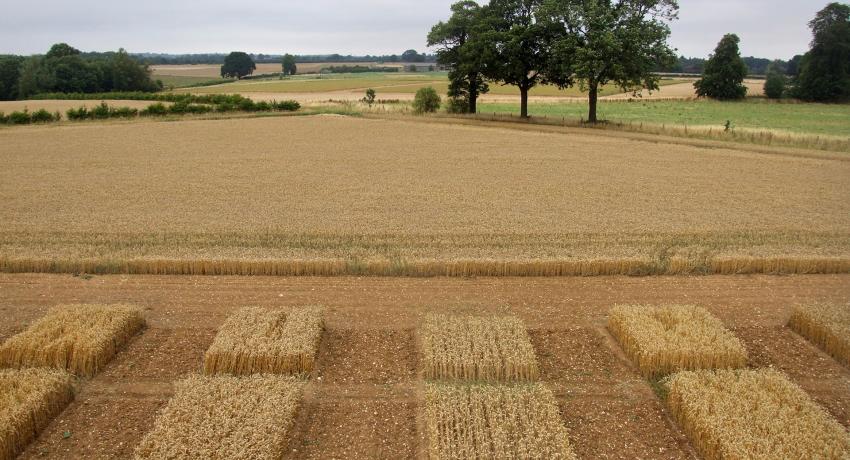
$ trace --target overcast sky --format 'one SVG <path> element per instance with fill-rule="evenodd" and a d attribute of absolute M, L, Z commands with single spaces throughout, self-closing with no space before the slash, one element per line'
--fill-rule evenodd
<path fill-rule="evenodd" d="M 31 0 L 20 2 L 5 2 L 0 20 L 0 53 L 29 54 L 45 52 L 52 43 L 65 42 L 86 51 L 103 51 L 124 48 L 132 52 L 189 53 L 243 51 L 272 54 L 399 54 L 410 47 L 423 52 L 427 32 L 434 23 L 447 17 L 452 0 L 313 0 L 301 1 L 259 0 L 195 0 L 149 0 L 130 2 L 122 0 Z M 742 37 L 742 55 L 786 59 L 807 49 L 811 37 L 806 24 L 828 0 L 680 0 L 680 19 L 673 23 L 671 43 L 682 55 L 704 57 L 710 53 L 723 34 L 733 31 Z"/>

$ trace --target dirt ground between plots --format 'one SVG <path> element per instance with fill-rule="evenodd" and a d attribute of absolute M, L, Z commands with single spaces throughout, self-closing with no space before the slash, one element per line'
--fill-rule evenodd
<path fill-rule="evenodd" d="M 794 304 L 812 301 L 847 301 L 850 297 L 850 276 L 770 277 L 766 276 L 625 278 L 621 277 L 536 279 L 501 278 L 457 279 L 166 277 L 143 276 L 100 276 L 88 279 L 66 275 L 0 275 L 0 341 L 12 336 L 45 313 L 52 305 L 74 302 L 129 302 L 144 307 L 149 326 L 98 377 L 81 383 L 78 397 L 29 448 L 21 458 L 128 458 L 172 393 L 172 382 L 201 368 L 203 354 L 226 317 L 241 306 L 325 305 L 327 323 L 314 372 L 287 446 L 287 458 L 417 458 L 425 453 L 419 411 L 422 387 L 418 361 L 417 326 L 426 312 L 514 313 L 527 323 L 540 362 L 542 380 L 554 390 L 577 453 L 584 459 L 623 458 L 693 458 L 696 454 L 648 383 L 641 378 L 605 329 L 607 310 L 617 303 L 697 303 L 711 310 L 747 344 L 753 366 L 774 366 L 784 371 L 845 426 L 850 428 L 850 371 L 783 326 Z"/>

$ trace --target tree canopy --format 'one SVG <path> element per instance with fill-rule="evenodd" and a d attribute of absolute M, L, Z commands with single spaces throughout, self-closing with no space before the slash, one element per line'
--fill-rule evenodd
<path fill-rule="evenodd" d="M 722 38 L 714 52 L 706 64 L 703 77 L 694 84 L 698 96 L 722 100 L 734 100 L 746 97 L 747 88 L 743 83 L 748 71 L 747 67 L 740 55 L 739 47 L 740 39 L 736 34 L 727 34 Z"/>
<path fill-rule="evenodd" d="M 235 78 L 240 79 L 245 76 L 250 75 L 256 70 L 256 65 L 250 56 L 244 52 L 231 52 L 225 59 L 221 69 L 221 76 L 227 78 Z"/>
<path fill-rule="evenodd" d="M 480 20 L 483 9 L 473 0 L 463 0 L 451 5 L 452 15 L 448 21 L 440 22 L 433 27 L 427 38 L 429 47 L 437 47 L 437 62 L 450 68 L 448 95 L 451 100 L 449 107 L 458 112 L 476 113 L 478 96 L 489 91 L 489 87 L 482 73 L 483 64 L 480 51 L 481 41 L 477 39 L 480 29 Z"/>
<path fill-rule="evenodd" d="M 297 72 L 296 57 L 290 54 L 285 54 L 282 59 L 282 70 L 284 75 L 295 75 Z"/>
<path fill-rule="evenodd" d="M 795 96 L 808 101 L 835 102 L 850 100 L 850 4 L 831 3 L 821 10 L 809 24 L 813 34 L 810 51 L 802 58 L 794 92 Z"/>
<path fill-rule="evenodd" d="M 667 42 L 670 32 L 667 22 L 677 19 L 678 7 L 677 0 L 546 0 L 544 12 L 554 26 L 551 58 L 547 63 L 546 80 L 561 87 L 573 86 L 575 78 L 589 93 L 589 122 L 597 122 L 598 86 L 613 83 L 625 91 L 640 89 L 658 90 L 659 77 L 654 70 L 675 64 L 676 57 Z"/>

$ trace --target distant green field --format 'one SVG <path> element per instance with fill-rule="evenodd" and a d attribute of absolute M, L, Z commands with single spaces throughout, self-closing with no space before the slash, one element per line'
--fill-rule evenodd
<path fill-rule="evenodd" d="M 165 88 L 173 87 L 174 88 L 189 87 L 195 85 L 218 82 L 222 83 L 226 81 L 226 80 L 219 78 L 188 76 L 155 75 L 153 79 L 162 81 Z"/>
<path fill-rule="evenodd" d="M 715 126 L 722 129 L 728 119 L 734 127 L 765 130 L 775 130 L 805 134 L 850 137 L 850 105 L 842 104 L 777 103 L 761 99 L 749 99 L 743 102 L 720 102 L 708 100 L 672 101 L 649 101 L 621 102 L 599 101 L 599 117 L 610 121 L 695 126 Z M 563 117 L 576 120 L 587 117 L 587 103 L 531 103 L 528 111 L 533 116 Z M 484 103 L 479 106 L 482 113 L 519 113 L 519 105 L 515 103 Z"/>

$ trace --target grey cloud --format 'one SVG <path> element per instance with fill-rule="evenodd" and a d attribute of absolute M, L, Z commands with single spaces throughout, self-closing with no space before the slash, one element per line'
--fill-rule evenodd
<path fill-rule="evenodd" d="M 431 25 L 447 17 L 451 0 L 424 0 L 412 1 L 362 0 L 357 2 L 338 0 L 278 1 L 266 0 L 222 1 L 148 0 L 144 2 L 128 2 L 117 0 L 49 0 L 37 2 L 14 2 L 5 6 L 0 22 L 0 53 L 29 54 L 43 52 L 54 42 L 67 42 L 81 49 L 104 51 L 123 47 L 134 52 L 146 51 L 179 53 L 202 52 L 224 52 L 238 49 L 254 52 L 274 53 L 289 52 L 304 54 L 336 53 L 347 54 L 393 54 L 409 48 L 425 50 L 425 36 Z M 806 24 L 826 2 L 807 0 L 681 0 L 680 20 L 672 25 L 672 45 L 687 56 L 706 56 L 725 32 L 736 32 L 742 37 L 743 54 L 777 58 L 787 58 L 806 49 L 810 37 Z"/>

